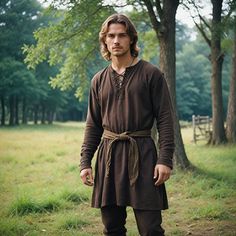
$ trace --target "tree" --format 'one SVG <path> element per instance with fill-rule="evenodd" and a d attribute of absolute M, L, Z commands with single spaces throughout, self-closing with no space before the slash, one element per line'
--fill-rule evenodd
<path fill-rule="evenodd" d="M 29 66 L 33 68 L 38 64 L 45 60 L 48 60 L 50 65 L 62 65 L 59 72 L 50 82 L 53 88 L 58 88 L 65 90 L 77 87 L 76 95 L 82 100 L 89 83 L 88 76 L 88 68 L 91 69 L 91 65 L 97 57 L 99 48 L 97 43 L 100 26 L 106 17 L 115 11 L 109 6 L 104 6 L 101 0 L 84 0 L 80 1 L 69 1 L 65 3 L 67 10 L 62 10 L 56 9 L 57 3 L 61 1 L 54 1 L 49 9 L 50 14 L 57 15 L 58 19 L 59 20 L 51 22 L 49 26 L 39 28 L 34 34 L 37 41 L 37 45 L 25 45 L 24 51 L 27 55 L 25 61 Z M 101 62 L 102 60 L 97 61 Z"/>
<path fill-rule="evenodd" d="M 206 115 L 211 115 L 211 108 L 210 79 L 210 68 L 207 57 L 201 53 L 198 52 L 198 48 L 201 43 L 197 38 L 195 41 L 189 42 L 183 46 L 183 50 L 177 53 L 177 74 L 176 83 L 178 111 L 182 120 L 191 120 L 193 114 Z M 207 51 L 207 47 L 205 51 Z"/>
<path fill-rule="evenodd" d="M 58 68 L 49 66 L 48 63 L 43 63 L 34 70 L 29 70 L 24 62 L 24 56 L 22 52 L 22 46 L 25 44 L 33 44 L 35 41 L 32 33 L 39 27 L 47 27 L 49 20 L 52 21 L 58 20 L 58 18 L 48 15 L 46 11 L 43 15 L 43 9 L 37 0 L 32 0 L 28 1 L 24 0 L 13 0 L 9 1 L 1 1 L 0 6 L 0 27 L 1 31 L 0 38 L 0 73 L 1 77 L 0 84 L 1 114 L 1 124 L 4 125 L 9 112 L 9 125 L 18 125 L 22 119 L 22 124 L 27 124 L 30 114 L 36 124 L 40 118 L 43 123 L 47 122 L 51 124 L 56 113 L 64 106 L 66 94 L 57 89 L 53 90 L 48 83 L 51 76 L 55 76 L 58 72 Z"/>
<path fill-rule="evenodd" d="M 0 88 L 2 103 L 2 110 L 1 125 L 5 125 L 5 107 L 7 106 L 6 101 L 10 102 L 9 103 L 9 108 L 10 114 L 9 121 L 9 125 L 19 125 L 19 104 L 22 94 L 32 94 L 32 88 L 34 88 L 36 81 L 33 73 L 27 69 L 24 63 L 17 61 L 10 57 L 6 57 L 0 61 L 0 73 L 1 75 Z"/>
<path fill-rule="evenodd" d="M 32 103 L 30 104 L 34 114 L 34 122 L 36 125 L 41 117 L 41 123 L 45 125 L 46 121 L 50 124 L 54 123 L 53 122 L 53 119 L 57 110 L 60 110 L 60 107 L 63 107 L 65 103 L 65 96 L 67 95 L 58 89 L 52 89 L 50 85 L 49 86 L 50 77 L 55 76 L 58 72 L 58 68 L 54 66 L 51 67 L 47 62 L 44 62 L 37 66 L 35 71 L 35 75 L 37 82 L 37 86 L 35 89 L 35 96 L 33 100 L 32 98 Z"/>
<path fill-rule="evenodd" d="M 236 19 L 235 15 L 232 22 L 233 34 L 233 48 L 232 67 L 232 74 L 230 84 L 230 88 L 228 104 L 227 116 L 226 123 L 226 132 L 227 138 L 229 142 L 236 143 Z"/>
<path fill-rule="evenodd" d="M 176 20 L 175 18 L 177 9 L 179 4 L 179 0 L 167 0 L 163 1 L 157 0 L 153 1 L 147 0 L 142 0 L 146 7 L 154 30 L 158 39 L 160 47 L 160 68 L 164 73 L 167 81 L 171 96 L 173 105 L 174 122 L 175 132 L 175 143 L 176 147 L 174 157 L 175 155 L 175 160 L 178 165 L 183 168 L 187 168 L 190 164 L 185 151 L 183 142 L 181 134 L 176 102 L 176 61 L 175 52 L 176 54 L 175 45 L 175 36 Z"/>
<path fill-rule="evenodd" d="M 203 17 L 200 13 L 200 7 L 193 1 L 187 1 L 194 6 L 197 12 L 197 18 L 199 19 L 199 23 L 195 20 L 195 16 L 192 16 L 196 26 L 202 35 L 211 50 L 210 58 L 212 70 L 211 81 L 212 103 L 212 108 L 213 130 L 212 137 L 210 141 L 211 144 L 216 145 L 227 142 L 226 138 L 224 126 L 223 98 L 222 91 L 222 68 L 224 57 L 224 53 L 221 47 L 222 37 L 224 29 L 222 22 L 223 8 L 223 0 L 211 0 L 212 6 L 212 19 L 210 20 Z M 233 6 L 234 0 L 228 2 L 225 4 L 231 7 L 224 9 L 224 16 L 223 20 L 226 22 L 232 13 L 234 9 L 230 6 Z"/>
<path fill-rule="evenodd" d="M 213 13 L 212 17 L 211 38 L 211 54 L 212 76 L 211 80 L 212 96 L 212 122 L 213 130 L 211 144 L 218 144 L 225 143 L 226 139 L 224 127 L 223 107 L 222 84 L 222 68 L 224 56 L 221 50 L 221 37 L 222 33 L 220 28 L 221 20 L 222 8 L 222 4 L 223 0 L 212 0 L 213 9 L 212 12 Z"/>
<path fill-rule="evenodd" d="M 0 37 L 0 60 L 1 80 L 0 84 L 2 113 L 1 122 L 3 126 L 5 123 L 5 107 L 7 107 L 7 102 L 9 102 L 9 109 L 10 113 L 9 124 L 12 125 L 19 124 L 19 105 L 22 94 L 30 88 L 35 81 L 33 72 L 28 70 L 26 66 L 23 62 L 23 55 L 21 49 L 23 43 L 33 43 L 34 40 L 32 34 L 38 24 L 39 13 L 41 8 L 39 3 L 35 0 L 25 1 L 13 0 L 9 1 L 3 0 L 0 4 L 0 28 L 1 32 Z"/>

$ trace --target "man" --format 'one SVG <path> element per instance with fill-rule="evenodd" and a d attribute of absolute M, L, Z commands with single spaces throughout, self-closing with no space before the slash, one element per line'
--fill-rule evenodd
<path fill-rule="evenodd" d="M 168 205 L 164 182 L 169 179 L 172 167 L 172 159 L 174 148 L 174 136 L 171 103 L 167 85 L 162 73 L 154 66 L 143 60 L 139 60 L 137 42 L 138 38 L 136 30 L 129 18 L 121 14 L 113 14 L 103 24 L 99 36 L 102 54 L 105 59 L 111 61 L 110 65 L 95 75 L 91 83 L 88 112 L 84 141 L 81 152 L 81 160 L 80 164 L 81 170 L 80 176 L 84 184 L 94 186 L 92 198 L 92 207 L 101 208 L 102 221 L 104 225 L 104 235 L 126 236 L 126 205 L 133 208 L 140 236 L 150 236 L 165 235 L 162 226 L 161 210 L 167 209 Z M 160 147 L 158 158 L 154 142 L 150 135 L 155 118 L 157 122 Z M 91 161 L 98 146 L 97 158 L 95 168 L 95 179 L 93 175 Z"/>

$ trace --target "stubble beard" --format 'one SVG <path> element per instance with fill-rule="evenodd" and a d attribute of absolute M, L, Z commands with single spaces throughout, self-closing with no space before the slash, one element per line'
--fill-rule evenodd
<path fill-rule="evenodd" d="M 127 49 L 129 50 L 118 52 L 111 52 L 111 56 L 116 57 L 123 57 L 129 54 L 130 53 L 130 49 Z"/>

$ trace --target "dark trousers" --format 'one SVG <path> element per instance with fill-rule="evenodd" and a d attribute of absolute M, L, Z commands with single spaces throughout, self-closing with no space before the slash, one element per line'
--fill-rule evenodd
<path fill-rule="evenodd" d="M 104 232 L 103 230 L 104 235 L 113 236 L 125 236 L 127 231 L 125 227 L 126 219 L 127 215 L 126 211 L 126 207 L 122 207 L 113 205 L 114 206 L 109 206 L 101 208 L 102 221 L 104 225 Z M 157 210 L 141 210 L 133 209 L 135 216 L 136 222 L 138 227 L 139 233 L 142 236 L 163 236 L 164 234 L 164 230 L 161 226 L 162 220 L 161 211 Z"/>

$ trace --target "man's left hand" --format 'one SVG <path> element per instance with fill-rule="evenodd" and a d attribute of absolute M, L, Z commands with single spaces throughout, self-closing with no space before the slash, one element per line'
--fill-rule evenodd
<path fill-rule="evenodd" d="M 156 181 L 155 180 L 155 185 L 158 186 L 162 184 L 170 178 L 171 170 L 171 168 L 165 165 L 159 164 L 158 163 L 155 167 L 154 172 L 154 178 Z"/>

